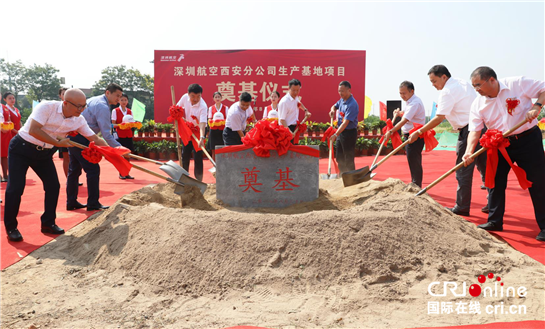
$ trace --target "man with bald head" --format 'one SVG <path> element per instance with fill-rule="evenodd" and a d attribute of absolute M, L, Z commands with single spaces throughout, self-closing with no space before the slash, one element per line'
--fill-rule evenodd
<path fill-rule="evenodd" d="M 41 217 L 41 232 L 55 235 L 64 233 L 64 230 L 56 225 L 56 210 L 60 187 L 56 169 L 52 158 L 58 147 L 70 147 L 69 140 L 66 135 L 74 130 L 86 137 L 89 141 L 93 141 L 100 146 L 108 145 L 103 139 L 98 137 L 89 127 L 85 119 L 80 115 L 86 107 L 86 97 L 80 89 L 70 89 L 65 92 L 65 101 L 43 101 L 34 109 L 24 125 L 10 143 L 8 153 L 8 158 L 10 170 L 5 196 L 6 202 L 4 212 L 4 222 L 9 241 L 23 241 L 22 235 L 17 228 L 17 217 L 26 181 L 26 174 L 30 166 L 43 182 L 45 194 L 45 210 Z"/>

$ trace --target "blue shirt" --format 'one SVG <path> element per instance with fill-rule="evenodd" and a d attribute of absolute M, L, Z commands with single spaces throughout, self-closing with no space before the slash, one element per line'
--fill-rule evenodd
<path fill-rule="evenodd" d="M 350 121 L 346 128 L 347 129 L 357 129 L 359 108 L 358 104 L 352 95 L 345 101 L 342 98 L 334 105 L 336 109 L 340 109 L 337 120 L 339 128 L 342 123 L 343 118 L 340 113 L 344 113 L 344 119 Z"/>
<path fill-rule="evenodd" d="M 110 147 L 114 147 L 121 146 L 121 144 L 115 140 L 111 133 L 111 128 L 110 107 L 106 95 L 92 97 L 87 100 L 87 108 L 83 111 L 81 115 L 85 118 L 90 128 L 97 134 L 101 131 L 103 139 L 107 142 Z"/>

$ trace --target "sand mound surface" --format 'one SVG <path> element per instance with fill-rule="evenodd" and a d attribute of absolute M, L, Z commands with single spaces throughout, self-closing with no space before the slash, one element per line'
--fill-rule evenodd
<path fill-rule="evenodd" d="M 531 287 L 538 298 L 509 300 L 511 304 L 528 303 L 528 315 L 503 320 L 543 319 L 543 266 L 459 217 L 452 214 L 427 196 L 414 197 L 416 189 L 392 178 L 382 182 L 371 181 L 344 189 L 340 180 L 323 181 L 318 200 L 282 209 L 255 209 L 227 208 L 215 199 L 215 188 L 211 185 L 203 197 L 196 189 L 189 192 L 181 209 L 179 196 L 173 193 L 173 184 L 163 184 L 147 187 L 123 197 L 107 211 L 91 219 L 36 253 L 35 257 L 53 258 L 51 268 L 63 266 L 63 274 L 68 267 L 79 273 L 69 277 L 80 285 L 103 289 L 98 295 L 108 294 L 117 287 L 118 298 L 95 296 L 100 309 L 122 307 L 148 310 L 148 318 L 128 315 L 103 315 L 103 320 L 95 320 L 94 325 L 113 322 L 125 326 L 141 324 L 178 327 L 217 327 L 245 324 L 279 327 L 294 324 L 307 327 L 338 325 L 366 327 L 410 326 L 487 322 L 495 320 L 487 314 L 434 319 L 427 314 L 428 286 L 432 281 L 451 281 L 476 283 L 476 275 L 490 272 L 501 273 L 504 280 L 520 281 L 520 285 Z M 399 317 L 385 318 L 380 313 L 390 307 L 397 310 Z M 65 316 L 60 320 L 48 320 L 60 326 L 68 326 L 74 321 Z M 16 271 L 21 265 L 16 265 L 7 271 Z M 11 299 L 5 307 L 15 306 Z"/>

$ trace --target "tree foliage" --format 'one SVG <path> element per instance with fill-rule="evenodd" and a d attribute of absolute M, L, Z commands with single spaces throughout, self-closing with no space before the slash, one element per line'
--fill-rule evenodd
<path fill-rule="evenodd" d="M 58 70 L 52 66 L 48 64 L 41 66 L 34 64 L 33 66 L 27 69 L 28 85 L 28 90 L 27 97 L 29 100 L 37 100 L 39 103 L 43 100 L 54 100 L 58 98 L 58 91 L 60 87 L 60 80 L 57 76 Z"/>
<path fill-rule="evenodd" d="M 6 61 L 2 58 L 0 58 L 0 89 L 2 94 L 7 91 L 11 91 L 15 95 L 16 101 L 15 107 L 19 107 L 18 102 L 18 95 L 28 89 L 29 85 L 28 77 L 27 73 L 27 69 L 20 60 L 14 63 L 10 63 Z"/>
<path fill-rule="evenodd" d="M 145 104 L 146 108 L 146 112 L 145 119 L 153 119 L 154 115 L 154 98 L 153 94 L 154 82 L 153 77 L 147 74 L 142 74 L 139 70 L 132 68 L 128 68 L 125 65 L 113 66 L 105 68 L 101 73 L 102 74 L 101 79 L 94 84 L 92 94 L 96 96 L 104 93 L 107 86 L 111 83 L 118 83 L 129 97 L 129 102 L 132 102 L 132 98 L 136 98 L 141 102 Z"/>

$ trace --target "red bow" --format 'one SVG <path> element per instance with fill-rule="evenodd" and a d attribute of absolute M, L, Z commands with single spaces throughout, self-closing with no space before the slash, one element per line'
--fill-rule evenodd
<path fill-rule="evenodd" d="M 339 112 L 339 114 L 343 119 L 345 117 L 345 113 L 343 112 Z"/>
<path fill-rule="evenodd" d="M 399 134 L 395 132 L 391 134 L 392 145 L 395 150 L 398 147 L 402 144 L 401 138 Z M 383 135 L 379 141 L 382 145 L 384 139 L 384 135 L 394 127 L 393 123 L 392 123 L 391 119 L 387 119 L 386 124 L 386 126 L 382 128 L 382 133 Z M 384 141 L 384 145 L 388 143 L 388 141 Z"/>
<path fill-rule="evenodd" d="M 306 123 L 299 123 L 299 120 L 297 123 L 296 129 L 297 131 L 294 137 L 294 141 L 296 145 L 299 141 L 300 135 L 301 133 L 306 131 L 307 130 L 307 126 Z"/>
<path fill-rule="evenodd" d="M 67 136 L 71 136 L 74 137 L 78 135 L 78 132 L 76 131 L 71 131 L 67 133 Z"/>
<path fill-rule="evenodd" d="M 175 105 L 174 105 L 169 108 L 169 112 L 170 116 L 166 119 L 170 122 L 177 120 L 180 120 L 185 117 L 185 112 L 183 108 L 179 106 Z"/>
<path fill-rule="evenodd" d="M 485 179 L 485 186 L 489 188 L 495 188 L 495 178 L 499 159 L 498 150 L 500 151 L 515 173 L 520 185 L 524 190 L 532 186 L 532 182 L 527 180 L 525 170 L 514 164 L 513 164 L 506 150 L 506 149 L 510 144 L 508 140 L 504 138 L 501 131 L 494 129 L 489 129 L 480 139 L 480 144 L 485 148 L 487 148 L 487 165 Z"/>
<path fill-rule="evenodd" d="M 184 146 L 188 144 L 188 143 L 192 142 L 193 145 L 196 152 L 201 150 L 199 146 L 197 141 L 192 138 L 192 130 L 198 138 L 200 134 L 200 130 L 192 123 L 188 123 L 184 120 L 185 116 L 185 112 L 183 108 L 176 105 L 174 105 L 169 108 L 169 112 L 170 116 L 166 119 L 170 122 L 174 121 L 178 122 L 179 135 L 182 140 Z M 200 121 L 194 116 L 191 117 L 197 122 Z"/>
<path fill-rule="evenodd" d="M 130 150 L 124 147 L 120 146 L 115 148 L 107 146 L 96 146 L 94 142 L 90 142 L 89 147 L 82 151 L 82 156 L 88 161 L 96 164 L 100 162 L 103 156 L 118 170 L 121 176 L 125 176 L 129 175 L 130 170 L 132 166 L 128 160 L 122 156 L 131 152 Z"/>
<path fill-rule="evenodd" d="M 337 130 L 337 129 L 333 127 L 330 126 L 324 133 L 324 134 L 321 140 L 323 142 L 328 141 L 328 148 L 329 146 L 329 138 L 338 131 Z M 338 175 L 339 173 L 338 164 L 337 164 L 334 152 L 334 145 L 332 145 L 332 158 L 335 170 L 337 173 Z"/>
<path fill-rule="evenodd" d="M 515 108 L 520 104 L 520 100 L 515 98 L 509 98 L 507 99 L 506 100 L 507 110 L 508 114 L 512 116 Z"/>
<path fill-rule="evenodd" d="M 435 134 L 436 134 L 434 130 L 429 130 L 421 134 L 419 138 L 423 138 L 425 143 L 425 148 L 426 152 L 430 152 L 432 150 L 439 144 L 436 138 L 435 139 Z M 413 123 L 414 127 L 410 130 L 409 134 L 411 134 L 415 132 L 420 129 L 424 125 L 416 123 Z"/>

